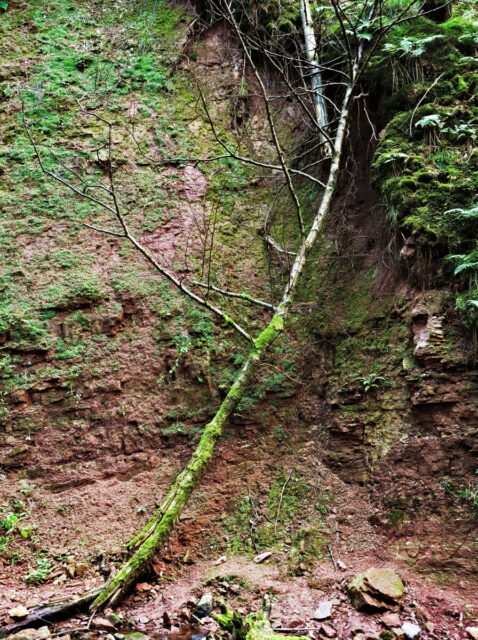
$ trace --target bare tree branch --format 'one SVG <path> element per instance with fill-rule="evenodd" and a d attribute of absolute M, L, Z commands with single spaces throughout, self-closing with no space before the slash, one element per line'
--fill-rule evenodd
<path fill-rule="evenodd" d="M 200 98 L 204 108 L 207 120 L 216 141 L 227 151 L 227 155 L 224 155 L 201 159 L 195 159 L 192 161 L 196 164 L 204 162 L 210 162 L 230 157 L 243 163 L 281 172 L 283 171 L 282 166 L 258 161 L 254 159 L 240 155 L 231 150 L 227 145 L 220 137 L 214 124 L 214 121 L 210 114 L 205 97 L 199 86 L 198 88 Z M 301 170 L 294 169 L 289 167 L 288 173 L 303 177 L 317 184 L 323 188 L 326 184 L 314 176 Z"/>
<path fill-rule="evenodd" d="M 255 298 L 246 293 L 237 293 L 222 289 L 210 284 L 193 281 L 191 284 L 195 286 L 201 287 L 206 289 L 223 295 L 229 297 L 234 298 L 241 299 L 250 303 L 275 311 L 276 307 L 271 304 Z"/>
<path fill-rule="evenodd" d="M 135 237 L 130 231 L 121 211 L 116 192 L 112 169 L 112 148 L 111 125 L 107 120 L 96 114 L 85 112 L 89 115 L 94 115 L 109 126 L 108 176 L 114 208 L 80 190 L 74 185 L 57 174 L 47 169 L 44 164 L 37 145 L 32 135 L 23 110 L 22 114 L 25 130 L 35 152 L 36 157 L 42 172 L 64 185 L 75 194 L 96 204 L 112 214 L 118 220 L 123 232 L 118 232 L 101 228 L 87 223 L 81 223 L 86 227 L 101 233 L 127 239 L 149 263 L 178 289 L 198 304 L 206 308 L 217 316 L 228 325 L 232 326 L 240 335 L 250 343 L 254 342 L 248 332 L 243 328 L 230 316 L 225 312 L 205 299 L 197 295 L 169 270 L 162 266 L 156 259 Z"/>

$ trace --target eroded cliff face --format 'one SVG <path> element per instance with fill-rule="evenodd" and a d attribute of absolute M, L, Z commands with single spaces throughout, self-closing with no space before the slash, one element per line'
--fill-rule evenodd
<path fill-rule="evenodd" d="M 358 116 L 346 166 L 352 177 L 344 180 L 327 234 L 336 247 L 330 253 L 328 280 L 313 275 L 309 282 L 319 305 L 309 324 L 323 350 L 326 374 L 318 375 L 318 403 L 328 464 L 347 482 L 364 486 L 374 504 L 373 524 L 386 533 L 398 555 L 420 570 L 431 572 L 439 580 L 474 572 L 476 549 L 476 427 L 477 423 L 475 329 L 473 293 L 474 277 L 469 270 L 476 240 L 473 195 L 476 191 L 474 114 L 476 110 L 469 44 L 474 14 L 459 9 L 452 15 L 423 20 L 406 31 L 397 30 L 372 62 L 367 78 L 369 118 Z M 417 48 L 413 56 L 397 57 L 406 43 Z M 465 136 L 455 136 L 458 127 L 469 130 Z M 434 120 L 440 121 L 440 132 L 431 130 Z"/>
<path fill-rule="evenodd" d="M 240 135 L 246 148 L 272 154 L 263 115 L 254 98 L 247 106 L 247 132 L 238 120 L 236 90 L 243 80 L 244 62 L 229 32 L 221 26 L 208 31 L 182 60 L 192 14 L 172 5 L 80 3 L 56 2 L 46 6 L 28 4 L 10 7 L 4 32 L 18 27 L 20 35 L 10 53 L 2 87 L 8 107 L 2 117 L 7 162 L 3 168 L 2 240 L 5 251 L 2 265 L 1 352 L 2 379 L 1 484 L 2 514 L 17 512 L 30 532 L 24 540 L 17 531 L 6 540 L 2 563 L 13 581 L 25 577 L 40 552 L 56 558 L 67 556 L 72 567 L 87 558 L 93 564 L 79 576 L 100 581 L 97 558 L 112 557 L 140 526 L 184 463 L 208 418 L 214 413 L 240 365 L 246 347 L 232 332 L 170 288 L 121 240 L 83 228 L 81 222 L 92 210 L 80 199 L 71 198 L 66 189 L 41 174 L 21 120 L 21 101 L 11 87 L 22 82 L 28 99 L 26 115 L 33 137 L 67 159 L 74 170 L 89 179 L 105 170 L 104 129 L 78 111 L 75 95 L 99 82 L 89 98 L 97 108 L 105 109 L 113 125 L 113 169 L 120 199 L 134 231 L 148 249 L 184 279 L 206 277 L 231 290 L 247 288 L 263 298 L 269 297 L 268 258 L 259 233 L 266 207 L 276 189 L 277 177 L 269 181 L 245 167 L 227 162 L 199 165 L 189 160 L 221 153 L 200 106 L 197 81 L 207 100 L 218 131 L 226 140 Z M 182 557 L 204 538 L 205 526 L 215 529 L 206 553 L 227 544 L 219 514 L 247 490 L 243 480 L 264 475 L 264 486 L 281 471 L 269 469 L 263 435 L 275 446 L 278 438 L 289 438 L 287 426 L 274 436 L 273 425 L 288 424 L 296 377 L 293 347 L 282 342 L 269 369 L 265 365 L 236 415 L 235 422 L 218 454 L 205 494 L 199 492 L 171 553 Z M 239 302 L 229 308 L 258 327 L 262 314 Z M 112 229 L 111 221 L 97 212 L 96 224 Z M 91 162 L 87 156 L 97 140 L 101 149 Z M 62 82 L 69 83 L 71 95 L 64 92 Z M 231 476 L 227 471 L 234 462 L 238 465 Z"/>
<path fill-rule="evenodd" d="M 327 230 L 319 264 L 327 266 L 327 278 L 319 270 L 309 275 L 307 299 L 315 301 L 301 317 L 314 339 L 314 355 L 306 361 L 313 380 L 298 405 L 306 420 L 315 427 L 326 464 L 348 484 L 362 487 L 371 502 L 372 512 L 366 515 L 375 528 L 385 536 L 391 554 L 442 583 L 475 573 L 476 541 L 476 440 L 477 418 L 476 385 L 477 376 L 473 340 L 454 307 L 454 295 L 446 288 L 418 288 L 411 275 L 423 256 L 403 251 L 405 235 L 396 235 L 387 215 L 388 205 L 371 186 L 367 168 L 372 151 L 361 142 L 352 143 L 346 166 L 354 177 L 343 185 Z M 442 274 L 441 260 L 437 257 L 428 272 Z M 371 133 L 364 121 L 356 125 L 365 140 Z"/>
<path fill-rule="evenodd" d="M 21 122 L 21 104 L 12 87 L 24 82 L 28 96 L 27 113 L 40 143 L 56 137 L 61 153 L 89 151 L 105 132 L 88 120 L 76 120 L 75 101 L 63 93 L 64 82 L 82 90 L 98 76 L 117 78 L 97 100 L 109 101 L 115 129 L 115 171 L 130 218 L 145 245 L 187 278 L 214 257 L 213 277 L 232 290 L 247 288 L 263 298 L 273 295 L 287 270 L 287 262 L 269 254 L 259 234 L 268 203 L 275 200 L 284 219 L 290 214 L 290 202 L 280 200 L 280 178 L 229 163 L 196 165 L 188 160 L 220 152 L 198 103 L 197 80 L 222 133 L 264 158 L 273 154 L 260 100 L 231 34 L 222 26 L 205 31 L 197 43 L 189 43 L 187 61 L 178 56 L 188 38 L 191 15 L 162 3 L 146 13 L 135 3 L 57 2 L 13 5 L 3 34 L 9 50 L 2 85 L 7 107 L 0 119 L 8 162 L 2 164 L 2 245 L 5 250 L 1 276 L 2 472 L 0 494 L 5 514 L 16 508 L 33 533 L 24 540 L 12 536 L 2 561 L 14 593 L 42 548 L 63 568 L 92 586 L 114 565 L 116 551 L 141 525 L 187 457 L 203 423 L 211 416 L 241 361 L 242 346 L 236 337 L 170 289 L 123 243 L 82 228 L 81 220 L 92 212 L 40 174 Z M 328 544 L 355 569 L 372 562 L 396 562 L 412 578 L 417 569 L 467 595 L 474 579 L 476 550 L 476 370 L 469 335 L 460 322 L 446 281 L 421 283 L 411 276 L 424 254 L 417 256 L 414 237 L 404 247 L 401 236 L 387 221 L 387 203 L 371 185 L 369 170 L 375 146 L 367 119 L 359 117 L 324 240 L 314 256 L 285 339 L 274 349 L 239 410 L 202 487 L 193 499 L 174 539 L 156 565 L 158 574 L 182 572 L 192 552 L 209 560 L 225 552 L 242 555 L 275 547 L 286 570 L 312 580 L 328 556 Z M 303 134 L 297 112 L 285 103 L 279 125 L 295 142 Z M 101 153 L 93 165 L 79 159 L 76 168 L 93 176 L 105 166 Z M 148 37 L 136 43 L 134 23 L 151 21 Z M 260 316 L 238 303 L 233 310 L 259 322 Z M 54 92 L 46 105 L 42 87 L 54 81 Z M 8 44 L 12 28 L 19 34 L 14 47 Z M 377 123 L 385 119 L 375 104 Z M 7 567 L 13 556 L 22 562 Z"/>

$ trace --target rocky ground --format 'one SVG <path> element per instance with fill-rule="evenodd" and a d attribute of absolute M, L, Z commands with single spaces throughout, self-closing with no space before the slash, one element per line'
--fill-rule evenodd
<path fill-rule="evenodd" d="M 52 628 L 26 629 L 13 636 L 16 640 L 44 640 L 50 637 L 96 638 L 126 640 L 145 637 L 158 638 L 169 637 L 177 639 L 230 637 L 221 626 L 221 612 L 231 608 L 243 618 L 266 604 L 272 628 L 278 634 L 305 636 L 312 638 L 353 638 L 357 640 L 388 640 L 395 637 L 412 640 L 416 638 L 457 640 L 477 637 L 477 618 L 473 595 L 457 599 L 456 593 L 439 589 L 416 579 L 404 569 L 401 574 L 404 580 L 389 566 L 370 568 L 363 574 L 357 574 L 339 558 L 334 559 L 335 565 L 323 565 L 306 577 L 293 578 L 281 575 L 280 566 L 272 555 L 263 560 L 261 555 L 253 559 L 220 557 L 215 562 L 192 565 L 185 569 L 182 576 L 172 584 L 164 586 L 153 581 L 139 582 L 133 595 L 114 613 L 107 610 L 100 616 L 79 615 L 65 623 L 59 623 Z M 22 611 L 17 607 L 10 611 L 15 620 L 21 619 Z"/>

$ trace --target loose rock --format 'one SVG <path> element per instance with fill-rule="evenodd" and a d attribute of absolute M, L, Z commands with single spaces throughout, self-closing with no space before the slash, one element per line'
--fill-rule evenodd
<path fill-rule="evenodd" d="M 421 628 L 418 625 L 411 622 L 404 622 L 401 628 L 405 636 L 409 640 L 413 640 L 419 636 L 421 632 Z"/>
<path fill-rule="evenodd" d="M 478 640 L 478 627 L 468 627 L 467 626 L 466 631 L 470 637 L 474 640 Z"/>
<path fill-rule="evenodd" d="M 28 610 L 25 606 L 21 605 L 17 607 L 12 609 L 8 612 L 10 617 L 14 618 L 18 618 L 18 619 L 26 617 L 28 614 Z"/>
<path fill-rule="evenodd" d="M 333 604 L 331 601 L 324 601 L 320 602 L 318 607 L 312 616 L 314 620 L 323 620 L 331 617 L 332 610 Z"/>
<path fill-rule="evenodd" d="M 382 616 L 382 620 L 385 625 L 390 628 L 396 627 L 400 627 L 401 623 L 400 616 L 396 613 L 387 612 Z"/>
<path fill-rule="evenodd" d="M 399 575 L 392 569 L 385 568 L 383 569 L 371 568 L 351 581 L 348 586 L 348 590 L 354 607 L 358 609 L 366 608 L 379 609 L 388 609 L 398 604 L 403 596 L 404 590 L 404 585 Z"/>
<path fill-rule="evenodd" d="M 205 593 L 201 598 L 198 603 L 194 611 L 194 614 L 197 618 L 202 619 L 208 617 L 212 611 L 213 605 L 213 596 L 209 593 Z"/>
<path fill-rule="evenodd" d="M 336 630 L 332 627 L 326 624 L 322 624 L 321 626 L 321 630 L 324 635 L 329 638 L 334 638 L 337 634 Z"/>
<path fill-rule="evenodd" d="M 43 626 L 38 629 L 28 628 L 21 631 L 11 636 L 10 635 L 10 640 L 47 640 L 51 638 L 51 634 L 47 626 Z"/>

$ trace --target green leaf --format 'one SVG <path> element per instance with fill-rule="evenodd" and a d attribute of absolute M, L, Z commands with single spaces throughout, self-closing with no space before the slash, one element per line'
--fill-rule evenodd
<path fill-rule="evenodd" d="M 416 122 L 414 126 L 421 128 L 435 128 L 442 129 L 444 125 L 444 122 L 439 114 L 431 114 L 424 117 Z"/>
<path fill-rule="evenodd" d="M 7 0 L 0 0 L 0 9 L 4 11 L 6 11 L 8 8 L 8 4 Z"/>
<path fill-rule="evenodd" d="M 469 269 L 477 268 L 478 266 L 478 262 L 471 262 L 469 263 L 463 263 L 457 266 L 454 271 L 454 275 L 457 275 L 463 271 Z"/>

